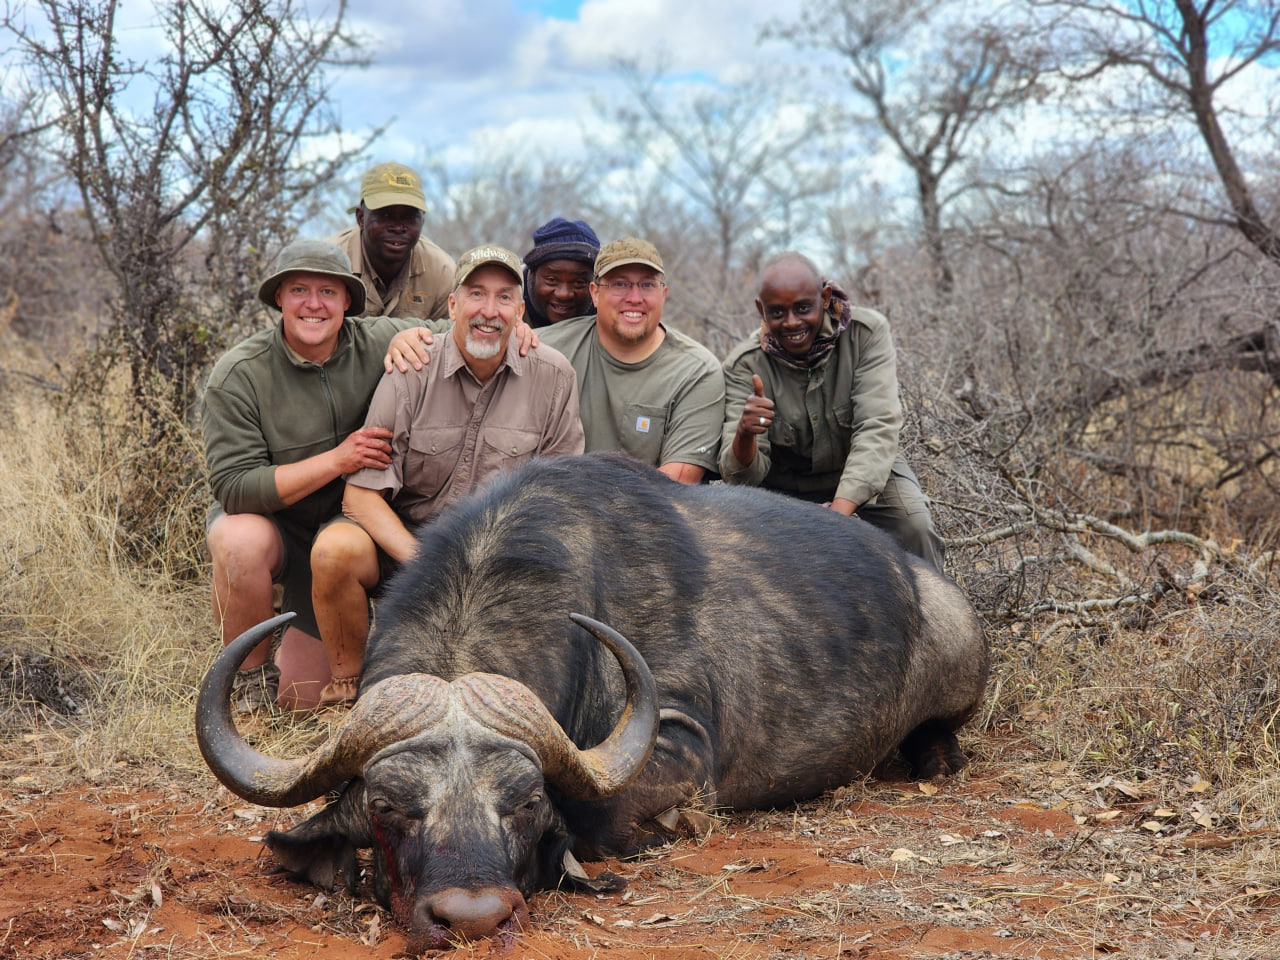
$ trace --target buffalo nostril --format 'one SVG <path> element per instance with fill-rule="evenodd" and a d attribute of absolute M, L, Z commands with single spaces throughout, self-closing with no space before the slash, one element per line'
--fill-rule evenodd
<path fill-rule="evenodd" d="M 476 940 L 493 936 L 506 929 L 502 925 L 512 917 L 513 905 L 495 891 L 470 892 L 459 888 L 453 888 L 441 892 L 415 907 L 415 927 L 439 926 L 446 929 L 451 940 Z"/>

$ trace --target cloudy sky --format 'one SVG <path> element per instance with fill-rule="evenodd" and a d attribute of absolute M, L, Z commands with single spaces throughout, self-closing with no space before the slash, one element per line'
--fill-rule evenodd
<path fill-rule="evenodd" d="M 664 58 L 668 71 L 691 82 L 730 82 L 783 59 L 781 46 L 757 43 L 760 26 L 772 17 L 794 17 L 801 0 L 436 0 L 425 4 L 364 0 L 350 16 L 350 24 L 366 39 L 374 63 L 367 69 L 339 74 L 334 92 L 342 107 L 344 127 L 353 131 L 392 123 L 374 150 L 375 157 L 411 163 L 432 154 L 456 163 L 495 144 L 517 143 L 547 154 L 578 149 L 584 127 L 594 120 L 592 97 L 618 96 L 619 86 L 613 65 L 617 57 Z"/>

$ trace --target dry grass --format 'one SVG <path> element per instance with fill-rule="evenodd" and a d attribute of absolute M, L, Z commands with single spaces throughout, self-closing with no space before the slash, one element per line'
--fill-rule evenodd
<path fill-rule="evenodd" d="M 1000 796 L 962 801 L 1065 811 L 1079 827 L 1073 835 L 1037 838 L 1034 858 L 998 837 L 956 845 L 901 864 L 866 886 L 817 890 L 767 904 L 772 924 L 744 937 L 788 936 L 801 943 L 834 924 L 906 909 L 905 922 L 1038 927 L 1080 947 L 1081 955 L 1170 956 L 1183 949 L 1162 933 L 1172 917 L 1192 911 L 1205 930 L 1194 956 L 1261 957 L 1271 949 L 1251 921 L 1280 894 L 1280 670 L 1280 598 L 1275 569 L 1253 564 L 1262 549 L 1247 540 L 1256 518 L 1234 525 L 1231 514 L 1207 515 L 1200 516 L 1222 546 L 1197 580 L 1198 552 L 1175 542 L 1134 553 L 1105 538 L 1082 538 L 1092 555 L 1117 572 L 1113 576 L 1069 559 L 1057 532 L 1020 542 L 1018 558 L 996 557 L 999 545 L 951 551 L 962 582 L 1004 575 L 1032 551 L 1052 565 L 1044 590 L 1063 600 L 1115 595 L 1121 577 L 1148 600 L 1112 610 L 1011 616 L 989 624 L 994 669 L 983 713 L 964 735 L 975 780 L 992 775 Z M 150 451 L 124 424 L 61 417 L 43 392 L 9 391 L 0 427 L 0 653 L 8 664 L 46 664 L 77 708 L 61 710 L 11 696 L 0 702 L 0 777 L 51 789 L 64 785 L 212 788 L 189 731 L 196 688 L 217 647 L 201 566 L 203 488 L 195 482 L 175 490 L 151 481 L 146 496 L 169 511 L 144 518 L 161 536 L 130 537 L 140 517 L 121 508 L 135 493 Z M 873 823 L 877 847 L 921 849 L 921 825 L 893 820 L 904 790 L 871 777 L 796 812 L 749 814 L 715 830 L 762 824 L 823 847 L 834 862 L 870 862 L 865 822 L 853 827 L 846 816 L 851 803 L 883 804 L 889 812 Z M 668 851 L 637 863 L 654 894 L 682 898 L 667 925 L 731 924 L 767 906 L 731 889 L 731 878 L 689 873 Z M 230 878 L 208 907 L 231 918 L 316 924 L 349 941 L 365 937 L 377 912 L 364 901 L 339 898 L 318 913 L 313 901 L 283 904 L 243 898 Z M 982 899 L 959 899 L 940 873 L 974 864 L 1011 872 L 1008 887 L 989 886 Z M 550 893 L 538 903 L 539 926 L 575 942 L 581 931 L 582 901 Z M 269 747 L 297 750 L 316 730 L 284 722 Z M 178 473 L 189 477 L 200 452 L 189 436 L 178 432 L 190 459 Z M 1152 952 L 1136 952 L 1134 931 L 1146 931 Z M 1062 882 L 1083 872 L 1097 880 L 1086 885 Z"/>
<path fill-rule="evenodd" d="M 124 424 L 95 424 L 58 415 L 44 393 L 14 391 L 7 397 L 0 434 L 0 580 L 0 645 L 9 661 L 44 657 L 69 687 L 79 691 L 75 709 L 51 710 L 7 703 L 0 718 L 0 772 L 31 771 L 33 750 L 41 777 L 81 776 L 90 779 L 194 775 L 201 765 L 188 732 L 198 679 L 215 650 L 204 584 L 171 576 L 163 563 L 139 563 L 122 551 L 122 507 L 131 497 L 129 482 L 146 451 Z M 197 549 L 188 526 L 172 548 L 175 558 Z"/>

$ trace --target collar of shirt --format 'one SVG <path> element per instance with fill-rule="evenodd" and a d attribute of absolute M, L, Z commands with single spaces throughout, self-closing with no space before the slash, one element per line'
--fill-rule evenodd
<path fill-rule="evenodd" d="M 476 379 L 466 364 L 466 360 L 454 337 L 453 329 L 451 327 L 446 333 L 438 335 L 445 338 L 445 344 L 437 362 L 441 363 L 440 374 L 443 378 L 453 377 L 461 370 L 466 370 L 467 374 Z M 514 376 L 523 376 L 528 358 L 519 356 L 517 339 L 513 333 L 509 338 L 503 359 L 494 375 L 495 377 L 505 369 L 509 370 Z"/>

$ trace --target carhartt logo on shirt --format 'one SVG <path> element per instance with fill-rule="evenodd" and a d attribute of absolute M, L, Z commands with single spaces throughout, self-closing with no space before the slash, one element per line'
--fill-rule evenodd
<path fill-rule="evenodd" d="M 636 432 L 645 433 L 650 432 L 650 418 L 646 416 L 638 416 L 636 422 Z"/>

